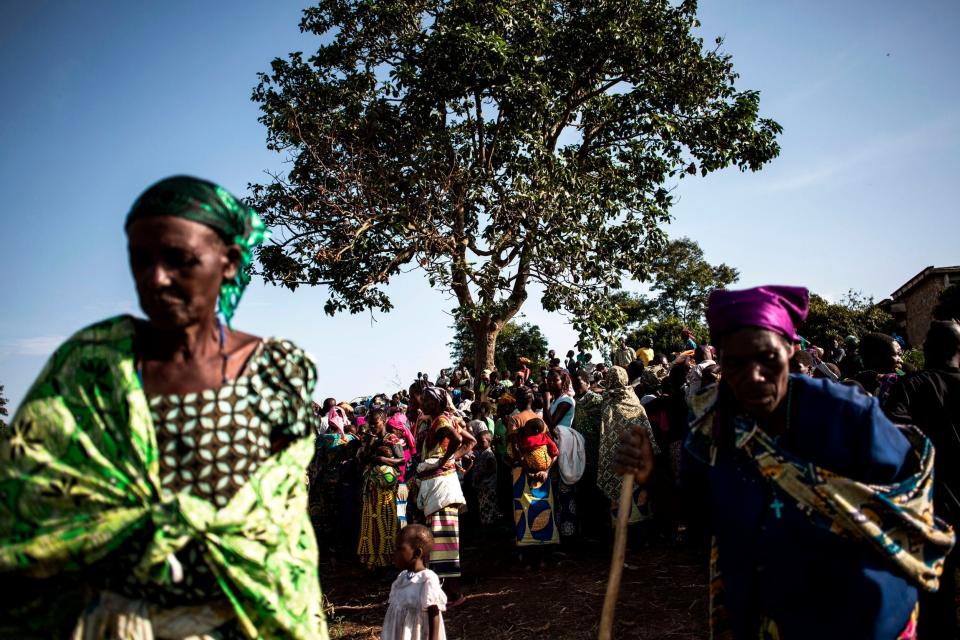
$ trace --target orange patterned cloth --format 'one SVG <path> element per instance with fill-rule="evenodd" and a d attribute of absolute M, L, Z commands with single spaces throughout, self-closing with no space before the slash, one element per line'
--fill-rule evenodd
<path fill-rule="evenodd" d="M 524 452 L 523 457 L 523 463 L 529 472 L 540 472 L 549 470 L 553 460 L 549 454 L 547 446 L 539 446 L 528 452 Z"/>

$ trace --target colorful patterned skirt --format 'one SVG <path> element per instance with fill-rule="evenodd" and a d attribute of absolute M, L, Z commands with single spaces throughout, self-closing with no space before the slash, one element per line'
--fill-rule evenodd
<path fill-rule="evenodd" d="M 397 486 L 385 486 L 368 476 L 364 481 L 362 496 L 361 525 L 357 553 L 361 562 L 369 569 L 391 566 L 393 553 L 396 547 L 396 539 L 399 529 L 396 502 Z"/>
<path fill-rule="evenodd" d="M 549 480 L 534 488 L 524 468 L 518 465 L 512 468 L 515 530 L 518 547 L 559 543 L 559 531 L 556 525 L 552 484 Z"/>
<path fill-rule="evenodd" d="M 430 564 L 429 568 L 441 578 L 456 578 L 461 577 L 459 543 L 459 505 L 452 505 L 443 508 L 427 517 L 434 540 L 433 548 L 430 554 Z"/>

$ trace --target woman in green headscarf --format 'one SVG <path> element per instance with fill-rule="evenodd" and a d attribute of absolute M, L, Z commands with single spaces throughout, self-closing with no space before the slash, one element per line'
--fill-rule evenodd
<path fill-rule="evenodd" d="M 327 637 L 320 602 L 316 544 L 307 513 L 305 471 L 313 453 L 311 396 L 316 372 L 308 356 L 288 340 L 263 339 L 231 329 L 231 320 L 247 283 L 253 248 L 264 240 L 266 231 L 257 214 L 214 183 L 180 175 L 154 184 L 135 202 L 126 220 L 130 265 L 146 321 L 122 315 L 81 330 L 55 352 L 11 423 L 10 436 L 0 442 L 0 580 L 18 586 L 0 614 L 0 637 L 136 638 Z"/>

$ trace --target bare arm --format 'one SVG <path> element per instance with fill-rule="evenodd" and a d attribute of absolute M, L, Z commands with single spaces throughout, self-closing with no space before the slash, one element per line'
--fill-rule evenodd
<path fill-rule="evenodd" d="M 398 444 L 391 445 L 392 456 L 376 456 L 379 463 L 397 467 L 404 463 L 403 449 L 402 445 Z"/>
<path fill-rule="evenodd" d="M 464 429 L 459 433 L 462 437 L 460 446 L 457 449 L 455 453 L 456 458 L 461 458 L 472 450 L 475 446 L 477 442 L 475 436 L 471 433 L 469 429 Z"/>
<path fill-rule="evenodd" d="M 430 640 L 439 640 L 440 636 L 440 614 L 438 606 L 432 605 L 427 609 L 428 617 L 429 636 Z"/>
<path fill-rule="evenodd" d="M 447 447 L 443 456 L 438 460 L 437 467 L 444 467 L 450 459 L 460 447 L 462 443 L 462 437 L 453 428 L 445 426 L 437 431 L 435 437 L 439 439 L 446 437 L 448 441 Z"/>
<path fill-rule="evenodd" d="M 562 402 L 557 408 L 556 413 L 551 413 L 548 405 L 544 407 L 543 416 L 545 422 L 551 431 L 551 435 L 555 438 L 555 428 L 562 420 L 569 410 L 571 406 L 571 402 Z"/>

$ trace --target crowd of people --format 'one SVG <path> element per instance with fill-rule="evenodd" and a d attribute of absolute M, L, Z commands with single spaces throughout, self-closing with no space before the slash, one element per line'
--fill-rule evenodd
<path fill-rule="evenodd" d="M 697 436 L 690 419 L 719 388 L 725 372 L 712 341 L 685 328 L 668 353 L 658 352 L 649 338 L 634 348 L 621 339 L 607 362 L 593 363 L 589 353 L 569 351 L 563 363 L 551 350 L 539 379 L 531 374 L 529 358 L 520 357 L 513 373 L 483 370 L 476 381 L 465 366 L 442 370 L 433 384 L 423 373 L 406 390 L 340 403 L 331 398 L 316 407 L 320 426 L 311 508 L 320 538 L 338 557 L 355 553 L 370 570 L 389 567 L 393 539 L 368 524 L 373 509 L 395 535 L 407 521 L 427 524 L 439 546 L 434 563 L 451 607 L 462 605 L 458 552 L 461 518 L 487 541 L 503 539 L 490 535 L 491 528 L 512 530 L 519 561 L 541 566 L 554 544 L 580 549 L 582 539 L 605 541 L 612 533 L 622 481 L 614 462 L 620 441 L 630 429 L 643 429 L 653 458 L 654 477 L 635 488 L 628 523 L 640 525 L 637 537 L 707 547 L 716 529 L 711 519 L 709 477 L 689 456 Z M 888 424 L 880 408 L 896 423 L 918 425 L 952 456 L 958 443 L 941 443 L 951 407 L 943 400 L 957 380 L 955 371 L 958 345 L 956 322 L 934 322 L 925 352 L 929 370 L 921 374 L 903 361 L 899 337 L 876 333 L 830 340 L 825 348 L 810 344 L 791 327 L 785 373 L 792 389 L 826 389 L 862 412 L 877 411 L 876 420 Z M 943 595 L 923 608 L 927 620 L 937 611 L 941 619 L 926 626 L 941 628 L 955 611 L 951 598 Z M 946 483 L 937 483 L 938 513 L 954 524 L 956 509 Z M 814 396 L 804 401 L 825 428 L 844 412 L 817 406 Z M 953 561 L 946 563 L 941 595 L 954 592 Z M 447 474 L 441 490 L 435 483 L 439 468 Z M 837 461 L 827 469 L 844 470 L 850 461 Z M 726 369 L 740 364 L 728 352 Z M 863 446 L 871 446 L 875 434 L 864 434 Z M 811 630 L 823 621 L 808 615 Z M 357 540 L 357 549 L 345 548 L 342 542 Z M 804 628 L 797 620 L 786 620 L 782 624 Z M 839 423 L 831 428 L 840 431 L 850 427 Z M 860 455 L 848 446 L 844 455 Z"/>
<path fill-rule="evenodd" d="M 911 371 L 896 337 L 872 332 L 813 346 L 797 335 L 810 304 L 806 289 L 776 286 L 712 293 L 707 310 L 709 336 L 684 329 L 673 346 L 620 340 L 602 362 L 580 347 L 560 359 L 550 350 L 545 367 L 534 374 L 537 353 L 518 358 L 514 371 L 444 369 L 433 382 L 422 372 L 406 389 L 347 401 L 313 402 L 317 377 L 310 357 L 287 340 L 258 338 L 233 329 L 232 318 L 249 279 L 247 268 L 266 231 L 256 213 L 214 183 L 181 176 L 158 182 L 136 200 L 125 223 L 131 267 L 146 320 L 121 315 L 81 330 L 56 351 L 0 440 L 0 570 L 8 587 L 0 624 L 1 637 L 146 638 L 325 637 L 317 553 L 359 561 L 374 580 L 393 580 L 383 638 L 443 638 L 443 611 L 469 602 L 461 583 L 461 534 L 517 550 L 517 560 L 536 570 L 560 544 L 575 553 L 583 540 L 607 541 L 618 517 L 634 525 L 638 538 L 709 549 L 711 627 L 716 638 L 953 638 L 957 635 L 954 530 L 959 521 L 960 327 L 955 316 L 933 321 L 923 347 L 924 371 Z M 624 473 L 635 476 L 629 513 L 618 513 Z"/>
<path fill-rule="evenodd" d="M 582 540 L 608 540 L 617 512 L 622 481 L 615 461 L 621 441 L 637 428 L 645 434 L 654 473 L 634 489 L 628 523 L 640 526 L 637 537 L 708 548 L 718 534 L 715 510 L 749 509 L 747 501 L 711 505 L 714 473 L 699 463 L 716 459 L 696 429 L 730 376 L 739 376 L 754 358 L 757 345 L 747 344 L 740 356 L 728 345 L 723 359 L 714 345 L 724 334 L 721 302 L 714 302 L 710 336 L 698 336 L 685 328 L 667 354 L 656 350 L 650 338 L 633 347 L 621 339 L 606 362 L 593 363 L 589 353 L 570 351 L 562 362 L 552 350 L 539 378 L 531 374 L 529 358 L 520 357 L 514 372 L 481 371 L 476 381 L 465 366 L 442 370 L 432 384 L 424 373 L 406 390 L 338 404 L 332 398 L 316 408 L 321 420 L 316 473 L 323 476 L 314 495 L 315 521 L 329 542 L 360 540 L 357 550 L 340 548 L 338 554 L 357 552 L 369 568 L 387 567 L 392 540 L 360 530 L 358 538 L 347 533 L 359 527 L 335 515 L 366 513 L 373 503 L 387 510 L 395 534 L 405 522 L 423 522 L 443 546 L 437 570 L 452 608 L 465 601 L 460 589 L 458 557 L 460 525 L 479 528 L 481 539 L 491 542 L 490 527 L 510 528 L 519 561 L 538 567 L 557 544 L 576 550 Z M 957 364 L 960 335 L 955 321 L 936 321 L 924 346 L 927 368 L 921 373 L 903 361 L 902 337 L 877 333 L 831 339 L 824 348 L 810 343 L 795 332 L 806 310 L 806 291 L 769 287 L 774 293 L 755 294 L 748 308 L 787 307 L 794 314 L 775 328 L 786 344 L 783 374 L 790 404 L 795 394 L 802 408 L 782 409 L 819 425 L 805 429 L 805 438 L 822 438 L 821 444 L 791 443 L 794 453 L 818 446 L 832 448 L 822 473 L 847 473 L 863 482 L 891 484 L 927 458 L 909 459 L 916 433 L 908 425 L 916 425 L 943 451 L 936 482 L 937 515 L 956 525 L 955 470 L 949 468 L 959 443 L 945 436 L 956 418 Z M 869 623 L 850 619 L 851 629 L 868 637 L 901 637 L 899 632 L 926 628 L 925 637 L 952 637 L 931 630 L 956 629 L 954 556 L 939 564 L 952 534 L 934 520 L 929 501 L 921 516 L 930 522 L 911 544 L 924 548 L 915 584 L 897 574 L 874 580 L 838 582 L 837 606 L 849 606 L 849 589 L 891 589 L 880 600 L 868 603 L 876 615 Z M 816 630 L 837 614 L 824 600 L 821 615 L 780 616 L 780 628 Z M 446 489 L 438 494 L 430 481 L 440 466 L 448 471 Z M 729 571 L 732 591 L 755 589 L 750 580 Z M 798 549 L 793 566 L 784 569 L 803 582 L 795 562 L 813 560 Z M 386 438 L 397 447 L 390 459 L 376 453 Z M 769 403 L 760 373 L 761 384 L 749 402 Z M 745 549 L 736 567 L 752 567 L 756 562 Z M 755 523 L 757 513 L 737 513 L 736 522 Z M 848 549 L 813 547 L 816 554 L 845 553 Z M 768 343 L 759 347 L 762 357 L 780 356 Z M 778 520 L 787 507 L 772 493 Z M 942 588 L 929 596 L 933 572 Z M 872 468 L 871 455 L 884 462 L 883 472 Z M 379 556 L 364 553 L 372 543 L 380 546 Z M 764 317 L 745 326 L 766 326 Z M 332 522 L 343 522 L 344 530 L 330 529 Z M 895 593 L 899 610 L 886 600 Z M 837 442 L 840 432 L 855 441 Z M 741 530 L 742 541 L 757 539 Z M 749 637 L 744 626 L 735 637 Z M 852 413 L 862 425 L 851 427 Z M 382 477 L 394 478 L 385 489 Z"/>

